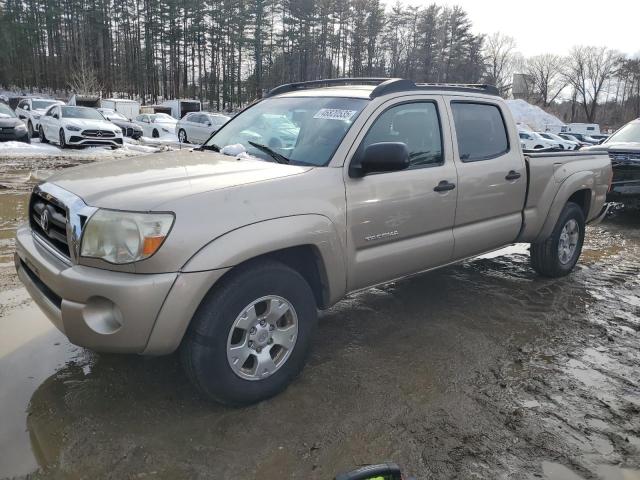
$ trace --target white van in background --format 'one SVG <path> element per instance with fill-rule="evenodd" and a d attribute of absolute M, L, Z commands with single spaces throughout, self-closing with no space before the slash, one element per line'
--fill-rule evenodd
<path fill-rule="evenodd" d="M 601 135 L 599 124 L 579 123 L 571 123 L 564 125 L 555 125 L 549 124 L 545 125 L 545 131 L 557 134 L 562 133 L 576 133 L 589 136 L 592 135 Z"/>
<path fill-rule="evenodd" d="M 131 120 L 140 114 L 140 103 L 134 100 L 126 99 L 116 99 L 113 98 L 109 99 L 101 99 L 101 108 L 108 109 L 112 110 L 121 114 L 128 119 Z"/>
<path fill-rule="evenodd" d="M 162 105 L 171 108 L 171 116 L 178 120 L 182 119 L 187 113 L 196 112 L 201 112 L 201 101 L 194 99 L 175 99 L 163 102 Z"/>

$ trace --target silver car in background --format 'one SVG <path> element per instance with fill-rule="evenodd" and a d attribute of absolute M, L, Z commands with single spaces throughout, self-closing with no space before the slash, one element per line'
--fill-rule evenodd
<path fill-rule="evenodd" d="M 176 123 L 176 133 L 181 143 L 187 143 L 202 144 L 215 132 L 228 121 L 230 117 L 220 114 L 205 112 L 192 112 L 187 114 L 180 120 Z"/>

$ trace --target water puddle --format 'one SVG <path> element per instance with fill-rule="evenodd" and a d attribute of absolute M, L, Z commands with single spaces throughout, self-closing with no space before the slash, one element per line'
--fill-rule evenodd
<path fill-rule="evenodd" d="M 595 474 L 599 480 L 640 480 L 640 470 L 630 469 L 606 465 L 602 465 L 597 467 Z M 552 462 L 543 462 L 542 466 L 544 478 L 548 480 L 586 480 L 583 476 L 579 475 L 567 467 L 561 464 Z"/>
<path fill-rule="evenodd" d="M 64 336 L 56 330 L 40 311 L 35 304 L 29 302 L 21 306 L 13 308 L 0 318 L 0 416 L 0 462 L 1 468 L 0 475 L 9 477 L 26 474 L 37 469 L 39 465 L 32 449 L 30 436 L 27 426 L 27 409 L 33 394 L 44 381 L 76 355 L 78 348 L 70 345 Z M 10 294 L 19 297 L 20 293 L 14 291 Z M 21 299 L 11 298 L 14 302 Z M 3 292 L 4 297 L 8 292 Z"/>
<path fill-rule="evenodd" d="M 26 211 L 28 204 L 28 193 L 24 192 L 4 192 L 0 191 L 0 268 L 13 265 L 14 238 L 17 225 L 26 220 Z"/>

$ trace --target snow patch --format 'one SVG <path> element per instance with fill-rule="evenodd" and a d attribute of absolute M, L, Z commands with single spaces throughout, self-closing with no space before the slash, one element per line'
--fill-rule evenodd
<path fill-rule="evenodd" d="M 157 152 L 163 150 L 170 149 L 169 144 L 143 145 L 130 139 L 126 139 L 122 147 L 113 150 L 109 146 L 101 147 L 73 148 L 61 150 L 58 146 L 51 144 L 41 144 L 38 138 L 33 138 L 30 144 L 14 141 L 0 142 L 0 158 L 4 159 L 13 158 L 17 159 L 24 158 L 52 158 L 88 161 L 135 156 Z"/>
<path fill-rule="evenodd" d="M 513 100 L 505 100 L 519 128 L 524 130 L 545 131 L 545 125 L 565 125 L 562 121 L 553 115 L 546 112 L 541 108 L 535 105 L 530 104 L 524 100 L 520 99 Z"/>

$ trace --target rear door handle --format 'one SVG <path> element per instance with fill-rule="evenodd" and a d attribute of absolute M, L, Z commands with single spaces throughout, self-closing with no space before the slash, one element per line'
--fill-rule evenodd
<path fill-rule="evenodd" d="M 449 191 L 455 189 L 456 185 L 447 181 L 448 180 L 442 180 L 435 188 L 434 186 L 434 191 L 438 192 L 442 192 Z"/>
<path fill-rule="evenodd" d="M 522 175 L 514 170 L 512 170 L 506 175 L 505 179 L 510 181 L 511 180 L 516 180 L 520 178 L 521 176 Z"/>

